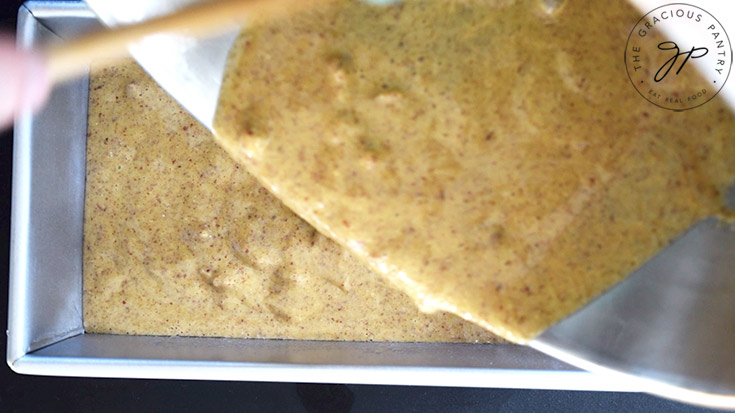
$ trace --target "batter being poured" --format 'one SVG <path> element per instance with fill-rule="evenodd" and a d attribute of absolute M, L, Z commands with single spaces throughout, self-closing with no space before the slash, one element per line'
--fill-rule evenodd
<path fill-rule="evenodd" d="M 553 4 L 537 0 L 410 0 L 386 8 L 367 5 L 355 0 L 337 0 L 326 6 L 273 23 L 253 26 L 242 33 L 232 50 L 215 122 L 218 141 L 269 189 L 316 228 L 342 244 L 413 297 L 423 308 L 449 310 L 518 343 L 527 341 L 629 274 L 699 219 L 722 212 L 722 194 L 735 175 L 735 125 L 732 114 L 717 99 L 685 113 L 661 109 L 642 99 L 629 83 L 622 60 L 627 35 L 640 15 L 622 0 L 599 7 L 580 0 Z M 680 82 L 698 82 L 695 71 L 681 74 Z"/>

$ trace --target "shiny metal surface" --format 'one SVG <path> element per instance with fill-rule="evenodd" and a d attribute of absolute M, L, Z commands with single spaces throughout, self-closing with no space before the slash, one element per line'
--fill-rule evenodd
<path fill-rule="evenodd" d="M 370 343 L 175 337 L 124 336 L 81 334 L 24 356 L 12 364 L 14 370 L 27 374 L 70 376 L 157 378 L 211 380 L 413 385 L 440 386 L 524 388 L 631 391 L 633 387 L 624 382 L 578 370 L 530 348 L 510 345 L 441 344 L 421 343 Z"/>
<path fill-rule="evenodd" d="M 15 122 L 10 264 L 8 336 L 8 359 L 13 360 L 28 352 L 65 338 L 82 332 L 81 274 L 82 266 L 82 235 L 86 146 L 83 138 L 86 133 L 86 111 L 79 111 L 79 102 L 86 102 L 88 89 L 87 80 L 81 79 L 60 86 L 54 90 L 46 107 L 34 117 L 21 115 Z M 21 11 L 19 15 L 18 47 L 29 47 L 40 41 L 55 37 L 49 29 L 39 24 L 32 14 Z M 89 12 L 84 20 L 85 9 L 70 5 L 64 9 L 70 15 L 68 23 L 80 28 L 90 27 Z"/>
<path fill-rule="evenodd" d="M 575 314 L 552 327 L 533 342 L 531 346 L 582 368 L 618 376 L 646 391 L 670 398 L 710 407 L 735 409 L 735 232 L 728 226 L 715 219 L 708 219 L 693 227 L 677 241 L 648 262 L 626 280 Z M 731 36 L 735 33 L 735 1 L 697 0 L 689 2 L 708 11 L 718 19 Z M 660 0 L 628 0 L 644 15 L 649 11 L 674 1 Z M 733 109 L 731 116 L 735 116 L 735 87 L 731 79 L 718 95 Z M 688 35 L 684 32 L 666 34 L 678 41 Z"/>
<path fill-rule="evenodd" d="M 663 252 L 624 282 L 573 316 L 553 327 L 531 344 L 535 348 L 583 368 L 629 375 L 640 389 L 678 399 L 706 405 L 735 408 L 735 262 L 735 234 L 710 220 L 697 226 L 673 246 Z M 209 86 L 220 85 L 210 78 L 221 74 L 224 68 L 225 53 L 218 54 L 219 59 L 201 58 L 212 44 L 178 37 L 165 37 L 157 44 L 145 44 L 132 49 L 134 55 L 164 87 L 209 127 L 214 111 L 186 104 L 205 85 L 200 78 Z M 102 0 L 88 0 L 91 7 L 109 24 L 136 21 L 160 12 L 158 4 L 165 3 L 169 9 L 175 7 L 172 2 L 139 0 L 133 7 L 138 14 L 124 13 L 120 4 Z M 704 0 L 702 6 L 721 16 L 728 16 L 731 5 Z M 644 13 L 662 4 L 661 0 L 634 0 L 634 4 Z M 181 50 L 183 62 L 159 54 L 164 46 L 175 54 Z M 195 62 L 204 60 L 216 62 L 216 70 L 203 71 Z M 217 51 L 226 50 L 235 34 L 213 41 L 222 43 Z M 732 103 L 734 89 L 731 84 L 722 91 L 723 98 Z M 204 99 L 199 98 L 197 104 L 214 105 L 217 96 L 208 96 Z M 193 88 L 180 80 L 179 75 L 194 79 Z M 732 22 L 723 19 L 723 24 L 732 28 Z"/>
<path fill-rule="evenodd" d="M 36 115 L 26 109 L 16 122 L 14 166 L 9 317 L 7 362 L 14 371 L 25 374 L 70 376 L 160 378 L 385 384 L 623 391 L 634 391 L 637 387 L 608 376 L 586 372 L 527 347 L 511 345 L 386 343 L 368 343 L 99 335 L 83 333 L 81 306 L 82 280 L 82 236 L 87 87 L 86 78 L 55 89 L 48 107 Z M 18 38 L 23 45 L 30 46 L 77 34 L 100 25 L 82 2 L 31 2 L 21 9 Z"/>
<path fill-rule="evenodd" d="M 688 233 L 648 262 L 626 280 L 575 314 L 545 332 L 531 346 L 568 362 L 593 371 L 622 373 L 648 391 L 672 398 L 708 406 L 735 408 L 735 230 L 715 219 L 709 219 L 693 227 Z"/>
<path fill-rule="evenodd" d="M 591 375 L 590 384 L 604 376 L 610 388 L 632 388 L 703 405 L 735 408 L 735 255 L 735 235 L 713 219 L 699 225 L 625 281 L 577 313 L 550 329 L 530 345 L 535 348 L 580 367 L 606 374 L 606 376 Z M 234 32 L 217 39 L 204 41 L 183 37 L 163 36 L 132 47 L 133 54 L 156 79 L 206 126 L 210 128 L 217 94 L 201 95 L 202 90 L 218 90 L 227 50 L 234 37 Z M 135 0 L 135 4 L 97 0 L 89 0 L 90 4 L 107 24 L 136 21 L 181 5 L 185 2 Z M 41 355 L 33 355 L 25 362 L 38 361 L 27 371 L 55 371 Z M 106 371 L 98 366 L 119 366 L 120 362 L 94 360 L 87 374 L 106 375 Z M 495 379 L 483 375 L 485 382 L 472 384 L 457 377 L 446 385 L 497 385 Z M 396 381 L 376 374 L 364 382 L 391 383 Z M 567 376 L 559 376 L 559 388 L 574 388 Z M 169 377 L 170 372 L 160 373 L 145 371 L 146 377 Z M 204 363 L 199 367 L 211 373 L 220 367 Z M 724 96 L 732 96 L 732 81 L 723 91 Z M 538 376 L 534 376 L 525 387 L 536 387 Z M 416 373 L 414 384 L 427 383 Z M 723 21 L 725 27 L 732 27 L 733 21 Z M 139 354 L 137 348 L 128 355 Z M 274 378 L 270 373 L 262 377 Z M 156 8 L 165 3 L 166 8 Z"/>

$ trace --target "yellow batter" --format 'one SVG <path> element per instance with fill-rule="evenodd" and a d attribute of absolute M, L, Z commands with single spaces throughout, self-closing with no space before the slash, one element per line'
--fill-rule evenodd
<path fill-rule="evenodd" d="M 697 109 L 679 113 L 661 109 L 642 99 L 630 84 L 622 61 L 627 35 L 641 15 L 621 0 L 602 4 L 573 0 L 558 2 L 534 0 L 408 0 L 382 9 L 355 0 L 336 0 L 328 6 L 244 31 L 232 51 L 214 127 L 220 143 L 267 187 L 322 233 L 329 235 L 401 287 L 426 309 L 446 309 L 516 342 L 525 342 L 623 278 L 700 218 L 721 212 L 722 192 L 735 176 L 735 121 L 721 102 L 714 100 Z M 699 81 L 683 72 L 680 82 Z"/>
<path fill-rule="evenodd" d="M 129 61 L 110 65 L 97 65 L 93 68 L 90 85 L 84 251 L 84 320 L 86 331 L 100 333 L 346 340 L 431 341 L 489 342 L 497 340 L 488 332 L 449 314 L 427 315 L 419 312 L 407 296 L 384 285 L 379 277 L 287 209 L 213 142 L 211 134 L 199 125 L 135 64 Z"/>

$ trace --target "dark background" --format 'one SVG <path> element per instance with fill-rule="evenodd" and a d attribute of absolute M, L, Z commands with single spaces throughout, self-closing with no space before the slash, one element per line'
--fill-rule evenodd
<path fill-rule="evenodd" d="M 667 411 L 691 412 L 708 411 L 642 394 L 590 392 L 389 386 L 343 385 L 315 385 L 305 384 L 117 379 L 88 379 L 26 376 L 15 374 L 3 362 L 0 366 L 0 412 L 67 411 L 216 411 L 220 410 L 235 411 L 357 412 L 394 411 L 420 412 L 443 411 L 461 412 L 482 411 L 611 411 L 644 412 Z M 0 321 L 1 325 L 7 318 L 7 283 L 9 244 L 12 156 L 12 131 L 6 130 L 0 132 Z M 14 34 L 17 12 L 22 0 L 0 0 L 0 31 Z M 3 337 L 0 341 L 0 353 L 4 360 L 6 341 Z"/>

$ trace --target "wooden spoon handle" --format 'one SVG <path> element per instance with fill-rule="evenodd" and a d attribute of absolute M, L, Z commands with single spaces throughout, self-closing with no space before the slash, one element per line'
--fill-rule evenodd
<path fill-rule="evenodd" d="M 56 45 L 48 47 L 45 52 L 49 77 L 52 83 L 62 82 L 78 75 L 87 70 L 90 62 L 96 59 L 121 57 L 127 55 L 128 45 L 149 35 L 160 33 L 177 33 L 195 36 L 216 35 L 241 26 L 246 22 L 259 21 L 279 18 L 310 8 L 330 0 L 221 0 L 210 2 L 198 3 L 171 14 L 130 25 L 122 26 L 88 35 Z"/>

